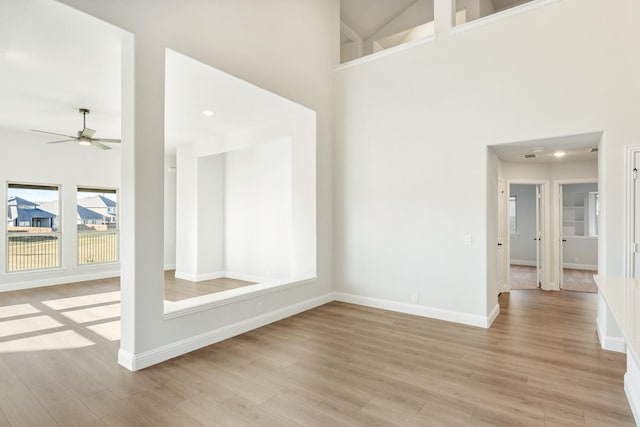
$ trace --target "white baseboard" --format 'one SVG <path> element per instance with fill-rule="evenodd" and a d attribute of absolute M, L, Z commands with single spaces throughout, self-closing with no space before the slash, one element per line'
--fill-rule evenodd
<path fill-rule="evenodd" d="M 164 270 L 166 271 L 171 270 L 175 270 L 176 268 L 176 264 L 165 264 L 164 266 Z"/>
<path fill-rule="evenodd" d="M 617 352 L 626 353 L 626 343 L 624 339 L 619 337 L 610 337 L 605 335 L 599 318 L 596 318 L 596 330 L 598 338 L 600 342 L 601 347 L 606 350 Z"/>
<path fill-rule="evenodd" d="M 52 277 L 50 276 L 32 280 L 18 281 L 8 283 L 0 284 L 0 292 L 20 290 L 35 288 L 58 285 L 94 280 L 118 277 L 120 276 L 120 269 L 119 266 L 113 270 L 67 275 L 62 275 L 58 277 Z"/>
<path fill-rule="evenodd" d="M 218 279 L 227 276 L 225 276 L 224 272 L 215 272 L 203 274 L 194 275 L 189 273 L 180 272 L 176 271 L 174 276 L 178 279 L 186 280 L 192 282 L 199 282 L 209 280 Z"/>
<path fill-rule="evenodd" d="M 597 271 L 599 266 L 595 265 L 586 264 L 568 263 L 563 263 L 563 268 L 573 269 L 582 270 Z"/>
<path fill-rule="evenodd" d="M 225 271 L 221 271 L 196 275 L 184 272 L 176 271 L 175 274 L 175 278 L 194 282 L 198 282 L 222 278 L 226 278 L 257 283 L 262 283 L 275 280 L 273 279 L 240 273 Z"/>
<path fill-rule="evenodd" d="M 334 300 L 333 294 L 329 293 L 274 311 L 257 316 L 192 337 L 185 339 L 151 350 L 136 355 L 132 355 L 121 348 L 118 353 L 118 363 L 131 371 L 136 371 L 218 342 L 283 319 L 325 304 Z"/>
<path fill-rule="evenodd" d="M 496 304 L 487 317 L 487 324 L 484 328 L 489 328 L 495 320 L 499 314 L 500 312 L 500 307 L 498 303 L 496 303 Z"/>
<path fill-rule="evenodd" d="M 510 262 L 511 265 L 526 266 L 534 266 L 534 268 L 537 264 L 535 260 L 515 260 L 511 259 Z"/>
<path fill-rule="evenodd" d="M 631 352 L 627 352 L 627 371 L 624 378 L 624 387 L 626 395 L 637 425 L 640 425 L 640 366 L 637 360 Z"/>
<path fill-rule="evenodd" d="M 338 301 L 398 312 L 464 324 L 477 327 L 488 328 L 493 320 L 490 320 L 493 315 L 494 320 L 499 312 L 499 307 L 494 307 L 489 316 L 476 315 L 430 307 L 416 304 L 412 304 L 361 296 L 343 293 L 335 293 L 335 300 Z"/>

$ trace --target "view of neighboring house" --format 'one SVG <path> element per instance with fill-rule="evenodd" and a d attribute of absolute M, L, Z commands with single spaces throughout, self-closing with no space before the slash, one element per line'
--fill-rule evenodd
<path fill-rule="evenodd" d="M 86 208 L 91 211 L 99 213 L 104 219 L 104 223 L 111 226 L 115 225 L 117 213 L 117 203 L 114 201 L 102 195 L 97 195 L 93 196 L 78 199 L 79 208 L 82 207 Z"/>
<path fill-rule="evenodd" d="M 8 198 L 8 227 L 37 228 L 47 228 L 51 231 L 58 231 L 59 201 L 53 201 L 37 203 L 16 196 Z M 77 222 L 79 230 L 98 230 L 102 231 L 115 226 L 117 203 L 102 196 L 96 196 L 78 200 L 77 209 Z M 86 203 L 84 206 L 81 202 Z"/>
<path fill-rule="evenodd" d="M 8 199 L 8 227 L 41 228 L 47 228 L 54 232 L 57 228 L 56 214 L 41 208 L 41 204 L 35 203 L 15 196 Z M 13 229 L 9 228 L 10 232 Z"/>

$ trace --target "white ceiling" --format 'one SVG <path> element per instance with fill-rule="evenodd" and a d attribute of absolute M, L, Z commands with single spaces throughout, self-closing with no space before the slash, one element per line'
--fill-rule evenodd
<path fill-rule="evenodd" d="M 274 135 L 276 126 L 288 126 L 291 120 L 310 111 L 302 106 L 226 73 L 173 51 L 167 51 L 166 61 L 165 128 L 165 144 L 167 153 L 174 153 L 178 143 L 195 142 L 209 145 L 210 151 L 226 151 L 225 149 L 211 148 L 211 146 L 227 147 L 230 140 L 237 142 L 245 140 L 244 136 L 250 137 L 254 143 Z M 207 110 L 214 114 L 208 117 L 202 113 Z M 267 137 L 264 132 L 270 132 Z"/>
<path fill-rule="evenodd" d="M 124 33 L 120 30 L 94 18 L 51 0 L 3 0 L 0 4 L 0 127 L 29 133 L 31 137 L 40 138 L 43 143 L 61 138 L 30 132 L 35 129 L 73 135 L 82 128 L 82 117 L 78 112 L 79 107 L 88 108 L 92 111 L 87 117 L 87 126 L 97 130 L 96 137 L 119 138 L 121 117 L 121 45 Z M 286 117 L 308 110 L 292 102 L 217 70 L 173 52 L 167 52 L 166 88 L 165 137 L 167 150 L 173 152 L 177 143 L 188 141 L 208 141 L 221 140 L 233 134 L 252 132 L 252 136 L 256 136 L 255 128 L 282 120 Z M 214 111 L 213 117 L 204 117 L 202 110 Z M 0 147 L 10 147 L 11 141 L 0 141 Z M 119 144 L 111 144 L 111 148 L 118 148 Z"/>
<path fill-rule="evenodd" d="M 97 130 L 96 137 L 116 138 L 120 137 L 120 51 L 122 31 L 51 0 L 13 0 L 0 3 L 0 127 L 28 132 L 32 128 L 73 135 L 82 127 L 82 118 L 77 109 L 84 106 L 93 112 L 87 117 L 87 126 Z M 43 142 L 51 140 L 49 136 L 41 135 Z M 1 146 L 11 141 L 0 141 Z"/>
<path fill-rule="evenodd" d="M 602 134 L 600 132 L 592 133 L 561 137 L 527 141 L 497 145 L 490 147 L 502 161 L 508 162 L 525 163 L 552 163 L 582 161 L 596 161 L 598 157 L 598 152 L 591 152 L 591 148 L 598 147 Z M 531 159 L 525 159 L 522 155 L 533 153 L 535 149 L 542 149 L 542 152 L 536 153 L 537 158 Z M 564 157 L 558 158 L 553 155 L 556 151 L 562 151 L 566 153 Z"/>

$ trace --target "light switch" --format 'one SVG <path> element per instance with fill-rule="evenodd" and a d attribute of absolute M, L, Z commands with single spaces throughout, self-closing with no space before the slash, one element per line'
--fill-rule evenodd
<path fill-rule="evenodd" d="M 464 244 L 467 246 L 471 246 L 472 244 L 472 235 L 470 234 L 468 234 L 464 236 Z"/>

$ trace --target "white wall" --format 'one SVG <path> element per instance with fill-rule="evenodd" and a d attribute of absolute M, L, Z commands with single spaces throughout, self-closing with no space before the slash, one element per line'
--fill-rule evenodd
<path fill-rule="evenodd" d="M 62 0 L 66 3 L 133 33 L 133 41 L 124 47 L 123 138 L 123 194 L 131 206 L 123 215 L 126 255 L 122 264 L 122 332 L 120 362 L 131 369 L 136 369 L 301 310 L 322 303 L 332 291 L 332 240 L 333 76 L 330 68 L 339 61 L 339 4 L 337 0 L 260 2 L 249 0 L 196 2 L 191 8 L 181 2 L 162 0 L 150 7 L 147 0 L 116 0 L 107 3 L 93 0 Z M 307 196 L 298 198 L 304 206 L 293 205 L 294 219 L 298 211 L 306 212 L 296 225 L 309 231 L 303 235 L 304 244 L 317 248 L 317 280 L 269 293 L 246 298 L 165 320 L 163 298 L 163 221 L 161 217 L 143 218 L 142 209 L 161 212 L 163 207 L 164 122 L 164 75 L 165 51 L 167 47 L 255 84 L 318 112 L 315 133 L 317 146 L 294 148 L 294 177 L 299 166 L 316 178 L 294 183 L 294 194 L 304 191 L 311 183 L 316 192 L 306 190 Z M 296 161 L 299 154 L 311 160 L 311 164 Z M 261 302 L 264 314 L 257 316 L 256 302 Z M 306 271 L 316 266 L 299 261 Z"/>
<path fill-rule="evenodd" d="M 536 243 L 534 239 L 536 235 L 536 185 L 528 184 L 511 184 L 509 195 L 516 197 L 516 223 L 517 231 L 516 235 L 511 235 L 510 240 L 510 259 L 511 264 L 520 265 L 536 265 Z"/>
<path fill-rule="evenodd" d="M 177 177 L 176 160 L 175 156 L 165 156 L 164 186 L 164 268 L 167 270 L 172 270 L 176 268 L 176 183 Z"/>
<path fill-rule="evenodd" d="M 226 197 L 226 155 L 216 155 L 197 158 L 197 171 L 198 177 L 197 198 L 190 208 L 197 207 L 198 216 L 197 225 L 198 242 L 197 259 L 197 276 L 200 278 L 214 275 L 225 270 L 225 229 L 226 217 L 225 213 Z"/>
<path fill-rule="evenodd" d="M 291 172 L 291 139 L 284 139 L 226 153 L 225 203 L 226 231 L 225 259 L 226 271 L 231 272 L 231 276 L 259 282 L 270 279 L 291 277 L 292 205 L 291 194 L 292 189 Z"/>
<path fill-rule="evenodd" d="M 566 0 L 541 4 L 484 24 L 480 21 L 450 33 L 442 30 L 436 40 L 362 64 L 340 68 L 336 73 L 336 286 L 339 291 L 389 301 L 409 303 L 412 292 L 420 292 L 420 305 L 467 314 L 488 315 L 495 300 L 487 297 L 487 233 L 487 172 L 486 145 L 606 130 L 606 138 L 600 148 L 601 163 L 598 169 L 602 200 L 600 263 L 604 273 L 623 275 L 624 207 L 624 149 L 640 132 L 638 113 L 640 58 L 635 53 L 640 43 L 640 30 L 633 17 L 640 13 L 640 4 L 630 0 L 618 2 L 615 9 L 599 0 Z M 464 246 L 464 234 L 472 234 L 474 246 Z"/>
<path fill-rule="evenodd" d="M 0 129 L 0 146 L 5 147 L 4 154 L 0 158 L 0 181 L 4 189 L 0 198 L 0 212 L 7 212 L 6 183 L 10 181 L 25 183 L 36 183 L 61 185 L 60 195 L 62 215 L 62 268 L 37 272 L 26 272 L 6 273 L 6 256 L 0 256 L 0 291 L 23 288 L 73 282 L 97 278 L 118 276 L 119 272 L 119 263 L 77 267 L 77 195 L 76 191 L 78 186 L 113 188 L 120 188 L 120 147 L 105 151 L 70 143 L 66 144 L 46 145 L 47 138 L 31 133 Z M 6 244 L 6 227 L 2 226 L 0 230 L 0 243 Z M 3 248 L 0 253 L 7 254 Z"/>

